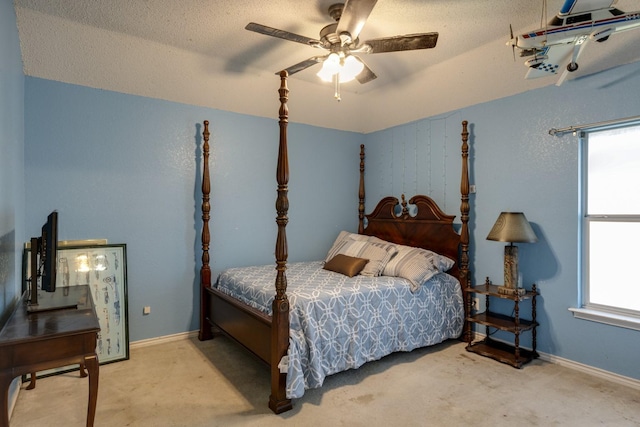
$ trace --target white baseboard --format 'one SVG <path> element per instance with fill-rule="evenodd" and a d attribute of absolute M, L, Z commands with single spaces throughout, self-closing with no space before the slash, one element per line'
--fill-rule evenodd
<path fill-rule="evenodd" d="M 8 418 L 10 419 L 16 404 L 21 388 L 22 380 L 20 375 L 12 381 L 9 386 L 8 407 Z"/>
<path fill-rule="evenodd" d="M 584 373 L 629 387 L 640 390 L 640 380 L 618 374 L 591 366 L 553 355 L 541 352 L 538 352 L 541 360 L 567 367 Z"/>
<path fill-rule="evenodd" d="M 636 379 L 618 374 L 595 367 L 543 352 L 537 351 L 541 360 L 552 363 L 585 373 L 599 378 L 640 390 L 640 379 Z M 474 331 L 474 341 L 477 340 L 484 339 L 485 334 Z M 499 339 L 495 341 L 501 341 L 511 345 L 513 344 Z M 532 348 L 521 347 L 530 351 Z"/>
<path fill-rule="evenodd" d="M 185 332 L 153 338 L 135 341 L 130 343 L 130 349 L 145 347 L 160 344 L 187 339 L 191 339 L 198 336 L 198 330 Z"/>

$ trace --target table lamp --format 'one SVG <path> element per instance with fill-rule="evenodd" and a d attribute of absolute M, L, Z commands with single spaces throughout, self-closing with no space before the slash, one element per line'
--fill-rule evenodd
<path fill-rule="evenodd" d="M 526 218 L 522 212 L 501 212 L 493 227 L 487 236 L 487 240 L 509 242 L 504 251 L 504 284 L 498 288 L 499 293 L 514 295 L 523 295 L 526 291 L 522 288 L 518 288 L 518 247 L 512 243 L 532 243 L 537 242 L 537 237 Z"/>

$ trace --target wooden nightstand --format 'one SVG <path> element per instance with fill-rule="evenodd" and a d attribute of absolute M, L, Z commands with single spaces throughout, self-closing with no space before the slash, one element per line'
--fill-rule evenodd
<path fill-rule="evenodd" d="M 491 358 L 518 368 L 534 359 L 540 357 L 536 351 L 536 328 L 538 324 L 536 320 L 536 297 L 538 293 L 535 283 L 532 285 L 532 289 L 527 291 L 522 295 L 500 293 L 497 285 L 492 284 L 488 277 L 483 285 L 466 288 L 465 292 L 469 293 L 466 300 L 470 302 L 475 295 L 486 295 L 486 311 L 479 313 L 472 313 L 466 318 L 467 322 L 478 324 L 485 326 L 485 338 L 478 341 L 473 341 L 473 333 L 467 334 L 467 350 Z M 514 304 L 513 316 L 504 315 L 490 311 L 490 302 L 492 298 L 497 298 L 511 300 Z M 491 328 L 508 332 L 514 335 L 514 345 L 491 339 L 490 336 Z M 531 320 L 520 319 L 520 301 L 531 300 Z M 532 336 L 532 350 L 520 349 L 520 334 L 531 330 Z"/>

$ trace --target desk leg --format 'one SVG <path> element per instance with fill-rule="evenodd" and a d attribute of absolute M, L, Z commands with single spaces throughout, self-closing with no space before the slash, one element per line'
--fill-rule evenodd
<path fill-rule="evenodd" d="M 81 363 L 79 367 L 80 377 L 84 377 L 83 378 L 87 376 L 87 373 L 85 368 L 85 364 L 83 363 Z"/>
<path fill-rule="evenodd" d="M 0 427 L 9 427 L 8 400 L 9 388 L 13 378 L 9 378 L 9 375 L 5 373 L 0 373 Z"/>
<path fill-rule="evenodd" d="M 31 390 L 35 388 L 36 386 L 36 372 L 31 372 L 30 375 L 30 382 L 28 386 L 27 385 L 26 390 Z"/>
<path fill-rule="evenodd" d="M 85 358 L 85 365 L 87 369 L 89 378 L 89 393 L 88 408 L 86 426 L 89 427 L 93 427 L 95 418 L 99 377 L 99 366 L 97 356 L 98 355 L 94 354 Z"/>

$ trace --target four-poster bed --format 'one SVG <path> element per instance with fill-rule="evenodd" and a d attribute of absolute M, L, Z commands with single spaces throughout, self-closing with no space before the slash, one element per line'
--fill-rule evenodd
<path fill-rule="evenodd" d="M 356 368 L 367 361 L 378 359 L 394 351 L 409 351 L 415 348 L 435 344 L 470 332 L 463 319 L 470 308 L 470 301 L 464 301 L 461 287 L 467 287 L 469 274 L 469 198 L 467 122 L 462 122 L 461 233 L 453 229 L 454 216 L 445 214 L 431 198 L 421 195 L 400 202 L 393 196 L 381 200 L 371 214 L 364 215 L 364 145 L 360 151 L 359 216 L 358 234 L 341 232 L 324 261 L 287 264 L 288 181 L 289 177 L 287 148 L 288 102 L 287 72 L 281 72 L 279 116 L 280 136 L 276 176 L 277 180 L 276 221 L 278 229 L 275 249 L 276 265 L 225 270 L 212 287 L 209 260 L 209 214 L 210 210 L 209 143 L 208 121 L 204 121 L 203 164 L 202 243 L 200 340 L 212 339 L 213 329 L 232 338 L 271 367 L 271 392 L 268 405 L 276 414 L 292 409 L 292 398 L 299 397 L 306 388 L 319 387 L 326 376 L 347 369 Z M 391 304 L 377 301 L 386 296 L 401 305 L 386 313 L 383 308 Z M 338 307 L 339 313 L 316 313 L 328 305 Z M 352 300 L 360 300 L 372 313 L 363 312 L 366 308 L 350 306 Z M 349 273 L 344 271 L 344 263 L 348 264 Z M 275 274 L 275 296 L 272 290 Z"/>

